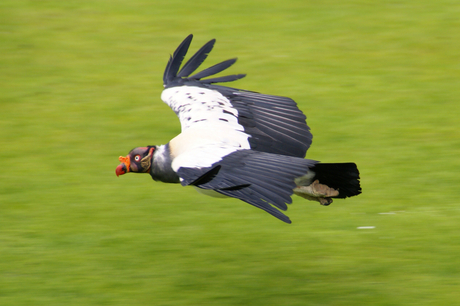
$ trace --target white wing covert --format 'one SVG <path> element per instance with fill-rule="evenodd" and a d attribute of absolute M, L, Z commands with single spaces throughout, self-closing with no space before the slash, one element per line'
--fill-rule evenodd
<path fill-rule="evenodd" d="M 238 122 L 238 112 L 233 106 L 229 100 L 217 91 L 194 86 L 188 86 L 184 85 L 165 89 L 162 94 L 161 99 L 175 112 L 179 119 L 181 124 L 182 132 L 193 126 L 215 126 L 224 125 L 234 129 L 244 131 L 244 128 Z"/>

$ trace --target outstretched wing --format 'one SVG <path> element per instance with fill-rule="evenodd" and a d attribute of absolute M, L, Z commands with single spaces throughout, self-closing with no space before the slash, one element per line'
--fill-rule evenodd
<path fill-rule="evenodd" d="M 215 40 L 211 40 L 206 44 L 180 68 L 191 42 L 193 36 L 189 35 L 180 45 L 169 60 L 163 77 L 165 89 L 162 94 L 162 100 L 170 106 L 179 117 L 183 133 L 190 129 L 200 131 L 200 137 L 205 137 L 210 133 L 219 133 L 235 142 L 235 150 L 248 148 L 258 151 L 285 155 L 303 158 L 312 141 L 312 136 L 306 122 L 306 117 L 298 108 L 296 103 L 290 98 L 262 94 L 212 84 L 220 82 L 228 82 L 240 79 L 246 75 L 240 74 L 204 79 L 226 69 L 235 63 L 236 59 L 227 60 L 190 76 L 204 61 L 214 46 Z"/>
<path fill-rule="evenodd" d="M 292 203 L 291 196 L 295 187 L 294 179 L 306 174 L 317 162 L 305 159 L 248 150 L 239 150 L 224 157 L 221 161 L 217 162 L 206 168 L 179 168 L 178 173 L 182 180 L 182 185 L 193 185 L 199 188 L 213 190 L 224 195 L 240 199 L 267 212 L 285 222 L 291 223 L 288 217 L 281 212 L 287 210 L 287 204 Z"/>

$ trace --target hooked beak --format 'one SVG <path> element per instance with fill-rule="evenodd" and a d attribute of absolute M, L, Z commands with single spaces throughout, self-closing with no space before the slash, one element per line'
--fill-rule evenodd
<path fill-rule="evenodd" d="M 120 156 L 119 159 L 122 163 L 118 166 L 117 167 L 115 172 L 116 172 L 117 177 L 126 173 L 129 172 L 130 164 L 130 160 L 129 156 L 126 157 Z"/>
<path fill-rule="evenodd" d="M 123 163 L 118 166 L 117 167 L 115 172 L 116 172 L 117 177 L 126 173 L 127 171 L 126 165 Z"/>

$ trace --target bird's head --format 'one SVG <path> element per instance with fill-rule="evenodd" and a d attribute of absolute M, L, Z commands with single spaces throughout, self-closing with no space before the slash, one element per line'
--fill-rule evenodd
<path fill-rule="evenodd" d="M 121 163 L 116 169 L 116 176 L 122 175 L 129 172 L 141 173 L 145 173 L 149 172 L 151 166 L 153 154 L 156 149 L 156 146 L 149 146 L 145 147 L 139 147 L 132 150 L 129 153 L 126 157 L 120 156 L 119 159 Z"/>

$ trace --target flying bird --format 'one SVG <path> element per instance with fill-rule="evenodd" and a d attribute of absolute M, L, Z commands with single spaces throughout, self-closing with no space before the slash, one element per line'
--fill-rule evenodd
<path fill-rule="evenodd" d="M 361 194 L 359 172 L 355 163 L 322 163 L 304 158 L 312 140 L 312 135 L 306 123 L 306 117 L 291 98 L 269 95 L 214 84 L 242 79 L 246 74 L 210 77 L 228 68 L 236 62 L 236 58 L 227 60 L 192 75 L 205 60 L 215 44 L 215 38 L 201 48 L 180 68 L 193 38 L 190 34 L 178 47 L 168 61 L 163 77 L 164 89 L 160 98 L 178 115 L 181 125 L 181 133 L 164 145 L 153 145 L 134 148 L 126 157 L 120 156 L 120 164 L 116 169 L 117 176 L 130 172 L 137 173 L 149 173 L 154 180 L 169 183 L 179 183 L 183 186 L 192 186 L 204 194 L 219 197 L 231 197 L 239 199 L 263 210 L 288 224 L 292 222 L 283 212 L 292 201 L 291 197 L 293 193 L 307 199 L 316 201 L 323 205 L 329 205 L 333 198 L 344 198 Z"/>

